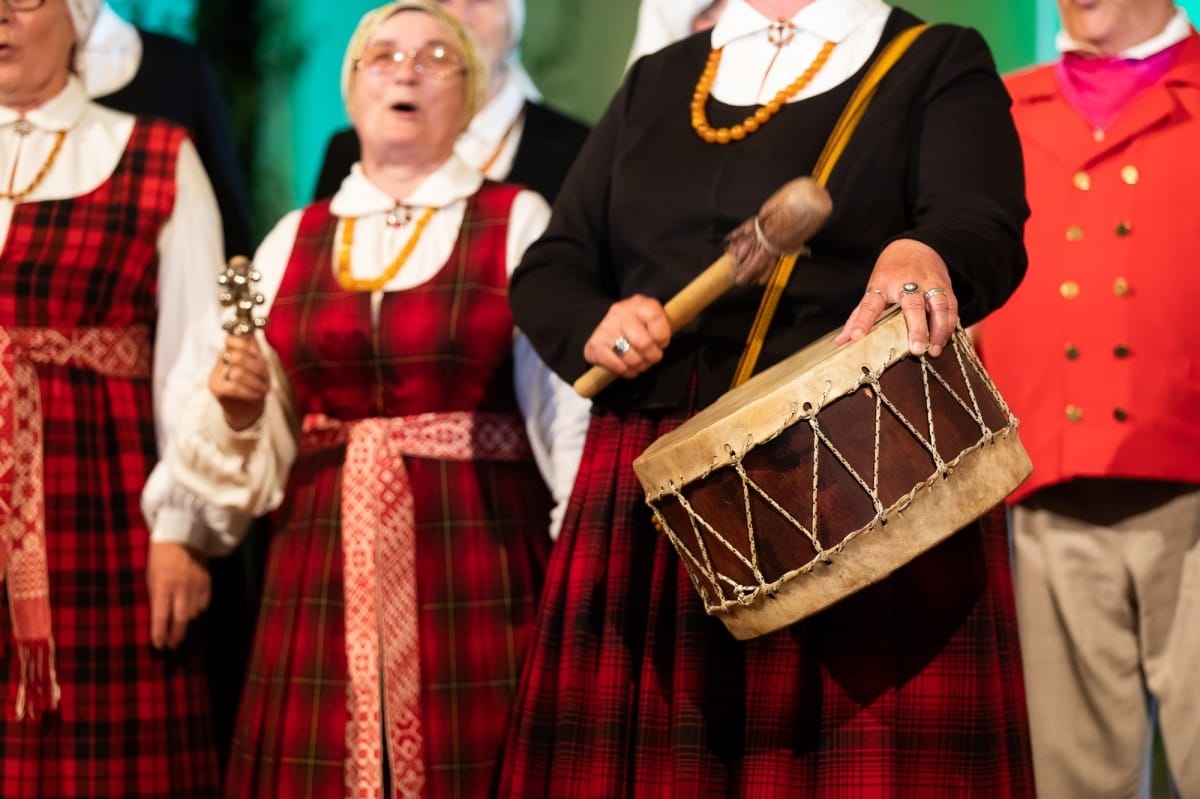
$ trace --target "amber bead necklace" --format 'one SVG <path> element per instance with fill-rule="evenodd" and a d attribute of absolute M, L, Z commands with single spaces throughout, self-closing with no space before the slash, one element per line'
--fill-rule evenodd
<path fill-rule="evenodd" d="M 342 287 L 350 291 L 380 291 L 396 276 L 412 254 L 425 228 L 437 209 L 431 206 L 417 219 L 410 237 L 397 256 L 380 275 L 372 278 L 357 278 L 353 276 L 350 261 L 350 255 L 353 243 L 356 218 L 348 217 L 343 220 L 343 228 L 337 255 L 337 280 Z"/>
<path fill-rule="evenodd" d="M 490 156 L 479 169 L 480 173 L 487 177 L 487 173 L 497 161 L 509 139 L 523 119 L 524 115 L 524 110 L 522 109 L 507 128 Z"/>
<path fill-rule="evenodd" d="M 417 220 L 410 238 L 396 258 L 383 273 L 374 278 L 355 278 L 352 273 L 350 259 L 356 221 L 354 217 L 348 217 L 343 222 L 343 228 L 337 256 L 337 280 L 342 287 L 351 291 L 380 291 L 397 275 L 412 253 L 424 229 L 437 209 L 428 207 L 423 215 Z M 504 133 L 492 154 L 480 169 L 480 173 L 486 173 L 496 161 L 508 140 L 523 117 L 522 111 Z M 390 227 L 403 227 L 411 218 L 411 210 L 406 206 L 398 205 L 388 215 L 386 222 Z"/>
<path fill-rule="evenodd" d="M 808 68 L 785 88 L 781 90 L 769 101 L 758 108 L 741 123 L 730 127 L 712 128 L 708 122 L 705 109 L 722 55 L 722 48 L 713 49 L 697 83 L 691 103 L 691 124 L 696 133 L 707 142 L 722 144 L 742 140 L 768 122 L 790 99 L 801 91 L 810 83 L 825 64 L 836 46 L 836 42 L 826 41 Z"/>
<path fill-rule="evenodd" d="M 27 186 L 23 190 L 12 192 L 0 192 L 0 200 L 7 200 L 15 202 L 20 202 L 37 188 L 44 179 L 61 151 L 66 135 L 66 131 L 58 131 L 50 153 L 38 172 Z"/>

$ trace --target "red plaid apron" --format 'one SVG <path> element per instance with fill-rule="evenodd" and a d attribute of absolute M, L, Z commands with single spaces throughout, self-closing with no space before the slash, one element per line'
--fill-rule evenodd
<path fill-rule="evenodd" d="M 32 710 L 51 707 L 49 660 L 38 685 L 25 685 L 18 645 L 0 654 L 5 711 L 0 719 L 0 794 L 7 799 L 77 799 L 101 796 L 152 798 L 212 797 L 218 778 L 201 653 L 191 635 L 176 652 L 155 652 L 149 642 L 150 616 L 146 577 L 150 543 L 138 501 L 145 479 L 157 457 L 150 369 L 151 343 L 158 312 L 158 240 L 175 204 L 177 157 L 186 134 L 179 126 L 139 118 L 113 175 L 94 190 L 74 198 L 16 204 L 0 258 L 0 326 L 5 330 L 4 411 L 0 441 L 15 441 L 2 497 L 17 506 L 2 521 L 17 525 L 21 542 L 0 602 L 13 599 L 0 615 L 0 639 L 25 639 L 27 598 L 33 604 L 35 622 L 44 609 L 53 617 L 54 676 L 62 694 L 57 711 L 31 721 Z M 22 562 L 39 524 L 45 540 L 44 558 L 35 566 Z M 31 599 L 16 585 L 39 580 L 45 568 L 49 594 Z M 24 702 L 25 721 L 16 721 L 14 712 Z"/>
<path fill-rule="evenodd" d="M 389 785 L 393 796 L 482 796 L 491 783 L 547 557 L 549 496 L 529 453 L 512 386 L 512 334 L 504 254 L 513 189 L 488 184 L 468 204 L 459 240 L 443 268 L 420 286 L 382 294 L 375 317 L 370 294 L 341 290 L 328 267 L 336 222 L 324 202 L 307 209 L 265 333 L 285 367 L 298 408 L 307 421 L 283 506 L 270 519 L 272 538 L 260 621 L 226 787 L 228 797 L 378 796 Z"/>
<path fill-rule="evenodd" d="M 18 720 L 57 708 L 61 692 L 56 677 L 51 626 L 42 475 L 42 417 L 36 363 L 83 367 L 103 375 L 146 379 L 150 377 L 151 342 L 148 328 L 142 326 L 128 329 L 87 328 L 64 331 L 49 329 L 0 329 L 0 513 L 6 522 L 0 555 L 0 580 L 7 580 L 13 626 L 21 665 L 20 685 L 15 713 Z"/>

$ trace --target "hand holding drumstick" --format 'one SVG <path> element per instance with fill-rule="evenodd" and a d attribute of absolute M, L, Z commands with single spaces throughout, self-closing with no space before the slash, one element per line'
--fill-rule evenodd
<path fill-rule="evenodd" d="M 618 377 L 632 378 L 642 373 L 660 361 L 673 333 L 694 319 L 696 315 L 734 285 L 764 284 L 769 278 L 781 254 L 799 252 L 827 219 L 832 209 L 832 201 L 824 188 L 811 178 L 805 177 L 790 181 L 772 195 L 764 204 L 757 215 L 747 220 L 727 237 L 725 253 L 665 304 L 644 295 L 635 295 L 614 303 L 585 344 L 584 356 L 594 367 L 576 381 L 574 387 L 581 396 L 593 397 Z"/>

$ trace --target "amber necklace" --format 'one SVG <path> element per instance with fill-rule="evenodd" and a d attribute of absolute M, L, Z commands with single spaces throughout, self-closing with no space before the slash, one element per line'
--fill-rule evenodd
<path fill-rule="evenodd" d="M 705 109 L 722 55 L 722 48 L 712 50 L 698 81 L 691 103 L 691 124 L 696 133 L 707 142 L 723 144 L 740 140 L 757 130 L 774 116 L 788 100 L 809 84 L 825 64 L 836 45 L 833 41 L 826 41 L 813 61 L 803 73 L 766 103 L 758 108 L 741 123 L 733 126 L 714 129 L 708 123 Z"/>
<path fill-rule="evenodd" d="M 478 170 L 486 179 L 488 170 L 495 164 L 509 139 L 523 119 L 524 111 L 522 110 L 514 119 L 504 133 L 490 156 Z"/>
<path fill-rule="evenodd" d="M 66 135 L 66 130 L 57 132 L 53 146 L 50 153 L 38 172 L 31 181 L 24 189 L 14 192 L 0 192 L 0 200 L 7 200 L 15 202 L 19 202 L 31 193 L 43 180 L 54 163 L 63 145 Z"/>
<path fill-rule="evenodd" d="M 342 287 L 350 291 L 378 291 L 383 289 L 399 272 L 413 252 L 422 233 L 437 209 L 430 206 L 418 219 L 408 240 L 397 256 L 380 275 L 373 278 L 357 278 L 352 275 L 350 257 L 353 242 L 356 217 L 345 217 L 337 255 L 337 280 Z"/>

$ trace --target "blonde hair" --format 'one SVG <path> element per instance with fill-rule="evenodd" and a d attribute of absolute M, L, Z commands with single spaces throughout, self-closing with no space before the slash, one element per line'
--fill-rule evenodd
<path fill-rule="evenodd" d="M 442 9 L 440 5 L 429 0 L 401 0 L 386 4 L 366 13 L 360 20 L 350 40 L 343 59 L 341 86 L 343 101 L 348 104 L 351 89 L 357 69 L 357 62 L 380 26 L 397 13 L 410 10 L 426 13 L 438 20 L 451 31 L 455 44 L 463 56 L 465 67 L 465 95 L 466 113 L 464 119 L 464 127 L 483 105 L 488 85 L 488 67 L 480 56 L 479 49 L 472 35 L 462 23 Z"/>

